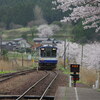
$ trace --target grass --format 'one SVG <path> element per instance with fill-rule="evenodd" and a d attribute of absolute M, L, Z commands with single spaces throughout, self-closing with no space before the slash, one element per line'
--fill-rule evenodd
<path fill-rule="evenodd" d="M 37 52 L 34 52 L 34 54 L 27 53 L 23 53 L 13 52 L 9 52 L 7 55 L 8 58 L 10 59 L 14 59 L 14 58 L 18 59 L 22 59 L 22 55 L 23 57 L 23 58 L 27 60 L 29 55 L 31 55 L 32 59 L 37 60 L 38 60 L 38 56 Z"/>
<path fill-rule="evenodd" d="M 28 55 L 29 55 L 31 54 L 27 54 L 23 53 L 24 54 L 20 53 L 14 52 L 9 52 L 6 58 L 1 57 L 0 60 L 0 72 L 2 73 L 6 73 L 7 71 L 7 73 L 11 71 L 11 72 L 14 71 L 18 71 L 28 69 L 37 67 L 39 65 L 35 62 L 34 63 L 33 60 L 34 58 L 34 61 L 36 61 L 38 60 L 37 53 L 34 52 L 33 57 L 32 55 L 32 60 L 30 60 L 28 59 Z M 22 56 L 23 54 L 23 58 L 22 60 Z"/>
<path fill-rule="evenodd" d="M 60 70 L 65 74 L 71 74 L 70 69 L 69 71 L 69 66 L 66 66 L 66 68 L 64 68 L 64 64 L 62 59 L 59 59 L 58 66 L 59 71 Z"/>
<path fill-rule="evenodd" d="M 64 66 L 59 66 L 59 70 L 60 70 L 65 74 L 71 74 L 70 70 L 67 68 L 62 67 Z"/>
<path fill-rule="evenodd" d="M 27 61 L 24 61 L 24 66 L 22 68 L 20 61 L 18 62 L 17 60 L 17 63 L 20 63 L 20 66 L 16 65 L 12 66 L 14 67 L 9 66 L 11 65 L 6 63 L 9 61 L 2 61 L 2 66 L 0 66 L 0 74 L 12 73 L 18 71 L 23 70 L 32 69 L 38 67 L 38 64 L 34 62 L 32 62 L 28 64 Z M 29 64 L 30 64 L 30 65 L 29 66 Z M 3 66 L 5 67 L 2 67 Z"/>
<path fill-rule="evenodd" d="M 26 27 L 22 28 L 9 30 L 4 31 L 7 33 L 14 32 L 25 32 L 30 31 L 30 28 Z"/>
<path fill-rule="evenodd" d="M 15 58 L 19 59 L 17 58 L 21 59 L 23 55 L 24 60 L 25 58 L 26 60 L 29 54 L 22 53 L 14 52 L 10 52 L 7 54 L 8 58 Z"/>
<path fill-rule="evenodd" d="M 86 67 L 82 67 L 81 70 L 81 74 L 80 72 L 81 76 L 80 74 L 81 78 L 81 81 L 86 84 L 91 86 L 95 83 L 97 75 L 96 70 L 94 69 L 87 69 Z"/>
<path fill-rule="evenodd" d="M 92 86 L 95 82 L 96 80 L 97 74 L 95 69 L 89 69 L 85 67 L 81 67 L 80 70 L 79 77 L 80 75 L 80 80 L 76 82 L 78 83 L 82 83 L 92 87 Z M 62 59 L 59 59 L 58 69 L 59 69 L 65 74 L 69 74 L 67 75 L 72 74 L 69 69 L 69 66 L 67 66 L 67 69 L 62 66 L 64 66 L 63 61 Z"/>
<path fill-rule="evenodd" d="M 98 92 L 100 92 L 100 89 L 97 89 Z"/>
<path fill-rule="evenodd" d="M 32 60 L 25 60 L 24 58 L 23 63 L 23 67 L 22 64 L 22 60 L 20 59 L 14 59 L 16 60 L 12 59 L 10 60 L 0 60 L 0 72 L 4 73 L 7 72 L 18 71 L 22 70 L 29 69 L 33 68 L 37 66 L 37 64 L 32 62 Z"/>
<path fill-rule="evenodd" d="M 2 36 L 3 40 L 12 40 L 16 38 L 21 38 L 23 34 L 29 36 L 32 34 L 32 31 L 35 31 L 33 30 L 37 28 L 35 26 L 31 28 L 27 27 L 20 28 L 16 29 L 6 30 L 2 30 L 1 34 L 2 32 Z M 31 35 L 31 37 L 32 37 L 32 36 Z"/>
<path fill-rule="evenodd" d="M 0 71 L 0 74 L 12 73 L 17 71 Z"/>

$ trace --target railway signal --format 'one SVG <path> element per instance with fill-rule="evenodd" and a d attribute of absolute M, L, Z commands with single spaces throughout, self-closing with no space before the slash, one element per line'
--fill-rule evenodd
<path fill-rule="evenodd" d="M 70 67 L 70 72 L 74 72 L 73 73 L 72 75 L 71 73 L 72 79 L 74 82 L 74 87 L 76 87 L 76 80 L 77 82 L 80 78 L 79 79 L 80 66 L 79 64 L 71 64 Z M 78 74 L 77 75 L 77 73 L 78 73 Z"/>
<path fill-rule="evenodd" d="M 80 78 L 79 79 L 79 74 L 71 74 L 73 82 L 74 81 L 78 81 Z"/>
<path fill-rule="evenodd" d="M 73 73 L 80 72 L 80 65 L 78 64 L 71 64 L 70 67 L 70 72 L 75 72 Z"/>

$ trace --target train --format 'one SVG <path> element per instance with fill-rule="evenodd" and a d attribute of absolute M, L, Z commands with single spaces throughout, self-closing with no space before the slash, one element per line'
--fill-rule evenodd
<path fill-rule="evenodd" d="M 42 69 L 49 69 L 49 70 L 57 68 L 56 67 L 58 62 L 57 51 L 58 50 L 56 46 L 52 45 L 44 45 L 40 47 L 39 50 L 39 68 Z"/>

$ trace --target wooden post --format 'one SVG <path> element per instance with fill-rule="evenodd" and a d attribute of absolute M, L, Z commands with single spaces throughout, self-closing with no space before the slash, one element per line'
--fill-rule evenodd
<path fill-rule="evenodd" d="M 98 74 L 98 87 L 100 90 L 100 69 L 99 67 Z"/>
<path fill-rule="evenodd" d="M 24 64 L 23 61 L 23 52 L 22 54 L 22 68 Z"/>

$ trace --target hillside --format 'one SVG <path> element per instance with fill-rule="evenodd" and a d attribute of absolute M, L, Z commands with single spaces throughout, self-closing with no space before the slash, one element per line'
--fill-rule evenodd
<path fill-rule="evenodd" d="M 3 34 L 3 38 L 8 40 L 14 38 L 18 37 L 22 37 L 26 38 L 28 34 L 29 38 L 33 38 L 33 33 L 37 33 L 32 31 L 34 31 L 34 27 L 33 29 L 31 29 L 32 27 L 41 25 L 46 24 L 53 24 L 55 23 L 61 27 L 61 31 L 59 32 L 55 35 L 52 37 L 60 37 L 60 35 L 61 33 L 63 36 L 68 35 L 73 36 L 73 37 L 72 41 L 75 42 L 83 44 L 88 43 L 90 43 L 96 41 L 100 41 L 99 32 L 95 33 L 94 29 L 92 29 L 84 30 L 83 26 L 82 25 L 82 20 L 80 20 L 76 23 L 72 22 L 72 26 L 68 27 L 63 23 L 64 24 L 59 24 L 59 21 L 64 18 L 63 17 L 68 15 L 71 12 L 65 12 L 65 13 L 60 10 L 53 10 L 51 9 L 55 6 L 52 3 L 53 0 L 0 0 L 0 34 Z M 29 27 L 31 28 L 26 28 Z M 58 35 L 59 35 L 59 36 L 55 36 Z M 47 6 L 48 5 L 50 6 Z"/>
<path fill-rule="evenodd" d="M 62 18 L 64 14 L 60 11 L 58 11 L 52 10 L 53 6 L 52 4 L 52 0 L 0 0 L 0 28 L 4 28 L 9 29 L 13 28 L 12 24 L 17 25 L 15 24 L 19 25 L 26 26 L 30 23 L 28 22 L 32 22 L 32 20 L 34 24 L 50 23 L 52 23 L 54 21 L 59 21 L 61 18 L 62 20 Z M 41 23 L 39 22 L 35 22 L 39 19 L 45 20 L 45 21 Z M 50 6 L 47 6 L 48 5 Z"/>
<path fill-rule="evenodd" d="M 73 39 L 71 37 L 65 37 L 68 36 L 72 36 L 71 31 L 72 33 L 73 26 L 69 24 L 66 24 L 62 25 L 61 23 L 61 26 L 56 24 L 48 24 L 50 25 L 46 24 L 44 25 L 43 23 L 43 25 L 28 27 L 24 27 L 15 29 L 5 30 L 1 30 L 0 35 L 1 35 L 3 40 L 11 40 L 17 38 L 21 38 L 21 37 L 26 39 L 30 41 L 32 41 L 33 38 L 37 37 L 44 37 L 43 35 L 45 34 L 45 38 L 46 36 L 46 35 L 53 38 L 60 40 L 65 40 L 67 38 L 67 40 Z M 52 33 L 52 35 L 48 35 L 50 34 Z"/>
<path fill-rule="evenodd" d="M 0 33 L 1 35 L 2 33 L 2 39 L 5 40 L 11 40 L 17 38 L 24 38 L 28 40 L 32 41 L 32 39 L 36 36 L 35 29 L 37 28 L 33 27 L 31 28 L 27 27 L 23 27 L 23 28 L 14 29 L 8 30 L 4 30 L 1 32 Z"/>

